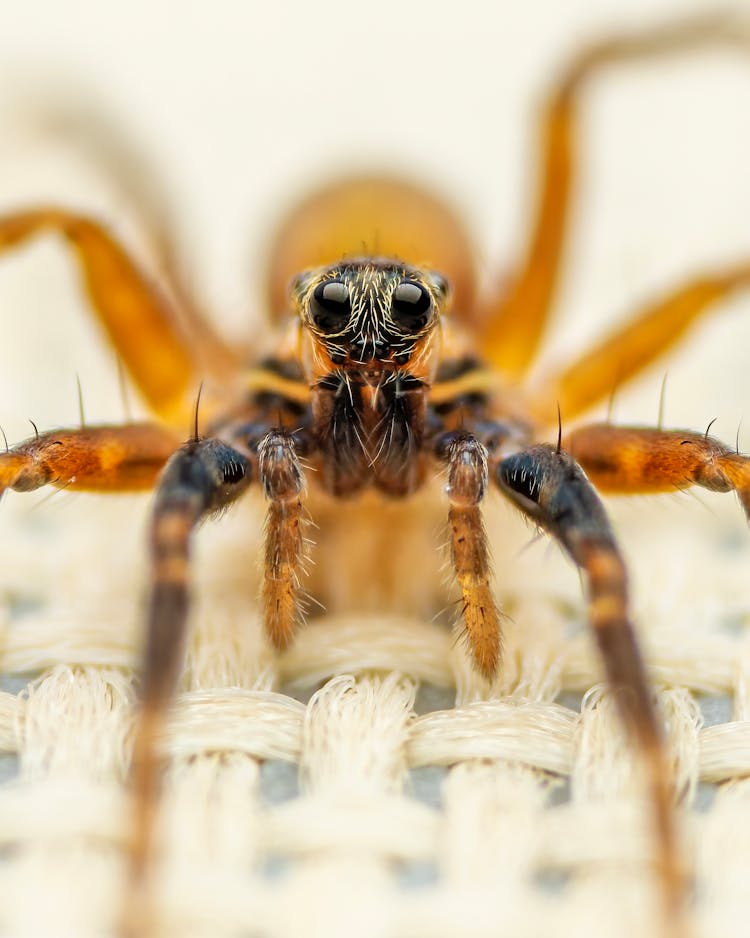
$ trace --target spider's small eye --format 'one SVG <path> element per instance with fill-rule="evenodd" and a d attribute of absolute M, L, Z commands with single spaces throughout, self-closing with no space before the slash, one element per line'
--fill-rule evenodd
<path fill-rule="evenodd" d="M 441 274 L 432 270 L 429 275 L 430 282 L 433 289 L 441 298 L 445 298 L 448 294 L 450 290 L 450 286 L 446 278 Z"/>
<path fill-rule="evenodd" d="M 351 302 L 347 286 L 339 280 L 330 280 L 319 284 L 314 290 L 311 302 L 312 321 L 316 327 L 326 334 L 333 334 L 341 331 L 346 327 L 351 315 Z"/>
<path fill-rule="evenodd" d="M 395 288 L 392 300 L 392 318 L 397 325 L 411 332 L 418 331 L 425 327 L 429 321 L 432 305 L 432 299 L 426 288 L 420 284 L 410 281 L 404 281 Z"/>

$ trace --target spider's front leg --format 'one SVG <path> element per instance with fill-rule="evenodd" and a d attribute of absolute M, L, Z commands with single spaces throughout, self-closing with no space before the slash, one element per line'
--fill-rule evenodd
<path fill-rule="evenodd" d="M 247 488 L 252 478 L 252 467 L 249 459 L 237 450 L 215 439 L 191 440 L 175 453 L 166 465 L 159 481 L 150 529 L 151 567 L 151 586 L 148 610 L 143 670 L 140 689 L 140 704 L 136 720 L 132 769 L 134 816 L 128 859 L 132 884 L 136 889 L 133 906 L 124 909 L 123 933 L 135 936 L 148 929 L 143 920 L 144 913 L 138 894 L 143 884 L 152 846 L 152 835 L 158 783 L 158 761 L 155 744 L 180 671 L 185 640 L 188 605 L 189 555 L 193 531 L 202 519 L 225 508 Z"/>
<path fill-rule="evenodd" d="M 266 536 L 266 566 L 263 590 L 265 626 L 272 643 L 279 649 L 289 643 L 299 614 L 299 573 L 304 554 L 300 527 L 302 475 L 296 448 L 306 445 L 302 435 L 254 424 L 249 428 L 231 428 L 225 436 L 238 444 L 234 446 L 214 438 L 190 441 L 174 454 L 165 467 L 158 486 L 151 524 L 151 588 L 147 619 L 147 633 L 138 718 L 136 722 L 132 773 L 135 816 L 129 853 L 131 879 L 136 891 L 136 909 L 125 909 L 125 934 L 139 934 L 143 929 L 143 909 L 138 906 L 138 895 L 144 885 L 153 845 L 153 823 L 157 799 L 159 762 L 155 745 L 181 668 L 189 604 L 189 557 L 193 531 L 203 519 L 222 511 L 242 494 L 252 482 L 259 482 L 270 502 Z"/>
<path fill-rule="evenodd" d="M 548 445 L 537 445 L 497 461 L 493 468 L 493 477 L 503 493 L 519 508 L 557 540 L 579 568 L 587 583 L 590 620 L 610 684 L 619 691 L 616 698 L 623 717 L 644 757 L 648 773 L 657 836 L 660 871 L 668 933 L 681 934 L 681 906 L 684 895 L 684 875 L 678 856 L 672 798 L 672 776 L 662 731 L 653 704 L 635 634 L 629 619 L 627 580 L 625 566 L 600 499 L 578 464 L 565 452 Z"/>

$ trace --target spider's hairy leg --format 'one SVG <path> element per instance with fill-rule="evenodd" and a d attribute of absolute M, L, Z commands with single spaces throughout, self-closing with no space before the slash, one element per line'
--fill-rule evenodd
<path fill-rule="evenodd" d="M 156 741 L 179 674 L 182 659 L 188 611 L 188 573 L 191 538 L 197 524 L 205 517 L 220 511 L 245 491 L 252 478 L 252 465 L 246 456 L 218 439 L 204 439 L 187 443 L 174 454 L 165 467 L 158 486 L 151 524 L 151 587 L 147 618 L 147 631 L 139 707 L 135 727 L 132 775 L 135 814 L 129 851 L 131 882 L 137 892 L 143 889 L 152 847 L 153 822 L 158 786 L 158 763 Z M 124 910 L 124 932 L 138 935 L 141 924 L 130 918 L 144 912 L 137 893 L 133 908 Z"/>
<path fill-rule="evenodd" d="M 463 617 L 474 663 L 478 671 L 488 680 L 493 679 L 499 666 L 501 651 L 500 615 L 492 592 L 489 551 L 480 506 L 487 485 L 488 475 L 487 450 L 477 438 L 463 430 L 444 433 L 436 440 L 435 454 L 448 465 L 448 484 L 446 490 L 450 501 L 449 518 L 452 565 L 462 593 Z"/>
<path fill-rule="evenodd" d="M 624 719 L 643 755 L 647 768 L 657 836 L 661 884 L 669 934 L 680 934 L 680 917 L 685 885 L 684 874 L 678 855 L 672 796 L 672 776 L 662 731 L 653 704 L 636 638 L 629 619 L 626 570 L 603 506 L 593 487 L 575 461 L 566 453 L 548 445 L 537 445 L 500 460 L 493 469 L 493 475 L 502 492 L 522 511 L 558 541 L 576 564 L 587 581 L 590 620 L 610 684 L 618 691 L 616 698 Z"/>
<path fill-rule="evenodd" d="M 713 437 L 688 431 L 591 424 L 576 429 L 567 437 L 566 447 L 580 463 L 600 491 L 617 494 L 670 492 L 695 485 L 717 492 L 736 491 L 750 522 L 750 459 L 729 448 Z"/>
<path fill-rule="evenodd" d="M 537 418 L 546 425 L 551 424 L 559 407 L 567 421 L 612 394 L 615 384 L 624 384 L 670 348 L 703 313 L 717 309 L 716 304 L 738 290 L 750 288 L 750 262 L 735 267 L 698 277 L 684 284 L 637 312 L 630 322 L 608 334 L 594 347 L 575 360 L 560 373 L 543 379 L 541 383 L 544 389 L 532 405 Z"/>
<path fill-rule="evenodd" d="M 180 442 L 173 432 L 155 424 L 133 424 L 118 426 L 94 426 L 77 429 L 59 429 L 43 433 L 0 454 L 0 495 L 7 489 L 18 491 L 31 491 L 48 484 L 61 488 L 80 491 L 119 492 L 146 490 L 152 488 L 158 474 Z"/>
<path fill-rule="evenodd" d="M 590 82 L 612 67 L 720 45 L 738 45 L 742 40 L 720 17 L 696 17 L 650 29 L 603 39 L 580 51 L 561 75 L 542 115 L 540 182 L 535 213 L 524 258 L 510 288 L 491 295 L 481 307 L 477 320 L 486 356 L 494 365 L 512 376 L 521 376 L 532 362 L 544 333 L 559 281 L 572 198 L 579 175 L 578 145 L 580 133 L 578 123 L 581 98 Z"/>
<path fill-rule="evenodd" d="M 56 233 L 65 238 L 76 256 L 82 271 L 86 290 L 94 311 L 127 369 L 152 409 L 164 418 L 177 421 L 190 414 L 192 390 L 201 371 L 200 351 L 184 330 L 173 306 L 106 228 L 94 220 L 57 208 L 45 208 L 0 217 L 0 252 L 16 247 L 33 236 L 46 232 Z"/>
<path fill-rule="evenodd" d="M 301 611 L 300 580 L 305 558 L 305 540 L 303 534 L 303 510 L 301 497 L 304 486 L 304 478 L 297 451 L 302 439 L 301 434 L 296 437 L 283 429 L 273 429 L 262 438 L 258 446 L 258 468 L 260 480 L 269 503 L 266 525 L 265 558 L 262 598 L 264 624 L 268 636 L 275 648 L 282 650 L 289 645 L 300 620 Z"/>

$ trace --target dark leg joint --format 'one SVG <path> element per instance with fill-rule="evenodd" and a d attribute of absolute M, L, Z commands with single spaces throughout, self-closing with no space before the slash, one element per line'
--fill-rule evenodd
<path fill-rule="evenodd" d="M 521 510 L 558 539 L 577 564 L 583 565 L 588 548 L 597 543 L 607 544 L 615 552 L 616 547 L 607 516 L 601 501 L 580 467 L 567 453 L 558 451 L 551 445 L 539 445 L 508 457 L 499 462 L 495 471 L 495 479 L 500 488 Z"/>

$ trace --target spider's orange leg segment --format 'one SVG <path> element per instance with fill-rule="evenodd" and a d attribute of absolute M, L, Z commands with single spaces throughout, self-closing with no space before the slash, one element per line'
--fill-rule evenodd
<path fill-rule="evenodd" d="M 87 292 L 100 323 L 104 327 L 124 364 L 153 410 L 165 418 L 177 420 L 189 413 L 189 397 L 200 374 L 198 357 L 167 298 L 151 283 L 124 249 L 103 226 L 93 220 L 50 207 L 0 218 L 0 252 L 18 245 L 34 235 L 49 231 L 62 235 L 71 246 L 81 266 Z"/>
<path fill-rule="evenodd" d="M 600 491 L 617 494 L 669 492 L 695 485 L 717 492 L 736 491 L 750 521 L 750 459 L 728 448 L 711 436 L 680 430 L 664 430 L 641 427 L 619 427 L 606 424 L 590 424 L 574 430 L 566 439 L 566 447 L 580 463 Z"/>
<path fill-rule="evenodd" d="M 158 487 L 151 526 L 151 591 L 148 612 L 145 658 L 140 693 L 140 706 L 136 720 L 132 771 L 135 814 L 129 853 L 131 879 L 136 892 L 132 905 L 123 911 L 123 932 L 133 936 L 143 934 L 144 899 L 145 877 L 152 851 L 153 825 L 158 788 L 158 762 L 156 743 L 181 668 L 188 610 L 188 575 L 190 542 L 195 526 L 206 516 L 220 511 L 244 492 L 251 480 L 251 462 L 242 454 L 216 439 L 188 442 L 172 456 L 165 468 Z"/>
<path fill-rule="evenodd" d="M 526 254 L 510 288 L 489 297 L 480 314 L 480 333 L 488 360 L 511 376 L 521 376 L 533 360 L 543 335 L 559 281 L 570 208 L 578 173 L 578 114 L 581 97 L 589 82 L 611 66 L 699 48 L 722 42 L 729 43 L 734 39 L 724 22 L 705 18 L 601 41 L 584 50 L 570 63 L 553 92 L 542 117 L 540 189 Z"/>
<path fill-rule="evenodd" d="M 486 449 L 474 436 L 461 431 L 442 434 L 436 445 L 436 454 L 448 464 L 448 485 L 446 490 L 450 500 L 449 521 L 451 540 L 451 561 L 461 590 L 463 603 L 463 618 L 475 667 L 488 680 L 494 679 L 499 665 L 501 652 L 500 615 L 491 589 L 490 562 L 486 534 L 479 506 L 487 485 L 488 473 Z"/>
<path fill-rule="evenodd" d="M 629 620 L 626 570 L 603 507 L 594 489 L 574 460 L 567 454 L 547 445 L 538 445 L 503 459 L 496 466 L 494 477 L 502 491 L 527 515 L 556 538 L 577 565 L 587 582 L 590 619 L 609 681 L 616 690 L 618 703 L 643 755 L 648 772 L 657 835 L 663 897 L 673 933 L 680 933 L 675 926 L 683 898 L 684 880 L 678 856 L 672 800 L 671 773 L 660 726 L 655 712 L 633 629 Z"/>
<path fill-rule="evenodd" d="M 211 326 L 204 316 L 185 276 L 184 268 L 180 261 L 174 236 L 174 220 L 169 197 L 156 169 L 117 123 L 79 88 L 72 109 L 60 111 L 60 102 L 42 102 L 37 116 L 42 127 L 49 121 L 55 126 L 63 116 L 65 136 L 74 144 L 76 153 L 83 163 L 95 171 L 98 178 L 108 181 L 110 190 L 120 194 L 137 220 L 139 230 L 144 234 L 153 268 L 159 272 L 159 282 L 164 285 L 180 313 L 180 320 L 188 328 L 193 349 L 207 374 L 220 376 L 238 368 L 238 354 Z"/>
<path fill-rule="evenodd" d="M 565 419 L 570 420 L 612 393 L 616 385 L 623 384 L 664 353 L 688 328 L 701 315 L 714 308 L 714 304 L 731 295 L 735 290 L 750 288 L 750 265 L 745 264 L 736 268 L 695 279 L 639 312 L 634 320 L 613 332 L 556 376 L 544 381 L 544 391 L 533 405 L 537 416 L 544 425 L 551 425 L 556 418 L 558 404 Z"/>
<path fill-rule="evenodd" d="M 143 423 L 120 426 L 98 426 L 50 431 L 39 435 L 0 455 L 0 496 L 4 490 L 31 491 L 47 484 L 62 488 L 77 490 L 123 492 L 150 489 L 168 458 L 181 443 L 171 430 L 153 424 Z"/>

